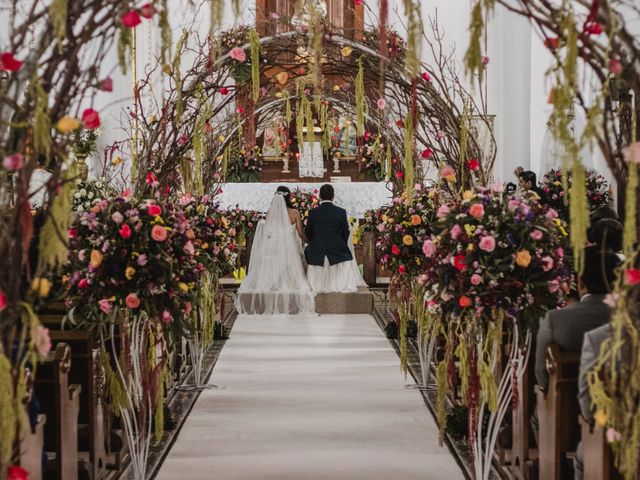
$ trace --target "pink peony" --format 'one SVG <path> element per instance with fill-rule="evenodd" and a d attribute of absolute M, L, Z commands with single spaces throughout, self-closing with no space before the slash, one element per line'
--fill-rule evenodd
<path fill-rule="evenodd" d="M 8 302 L 6 295 L 3 291 L 0 290 L 0 312 L 1 312 L 7 308 Z"/>
<path fill-rule="evenodd" d="M 112 306 L 111 302 L 107 299 L 102 299 L 98 301 L 99 307 L 102 312 L 106 314 L 110 313 L 112 310 Z"/>
<path fill-rule="evenodd" d="M 14 154 L 4 157 L 2 164 L 5 169 L 10 171 L 14 171 L 21 170 L 24 166 L 24 158 L 22 153 L 14 153 Z"/>
<path fill-rule="evenodd" d="M 530 237 L 534 240 L 541 240 L 543 237 L 543 233 L 542 231 L 538 229 L 534 229 L 530 234 Z"/>
<path fill-rule="evenodd" d="M 140 304 L 140 300 L 138 296 L 134 293 L 129 293 L 125 299 L 125 303 L 129 308 L 134 309 L 138 308 Z"/>
<path fill-rule="evenodd" d="M 162 241 L 166 240 L 168 234 L 166 228 L 162 227 L 158 225 L 154 225 L 151 231 L 151 235 L 152 239 L 158 242 L 162 242 Z"/>
<path fill-rule="evenodd" d="M 236 47 L 232 49 L 231 49 L 229 53 L 229 56 L 235 60 L 241 63 L 245 62 L 246 60 L 246 54 L 243 48 Z"/>
<path fill-rule="evenodd" d="M 542 258 L 542 265 L 543 271 L 547 272 L 547 271 L 551 270 L 554 266 L 554 262 L 553 258 L 549 256 L 546 256 Z"/>
<path fill-rule="evenodd" d="M 437 247 L 435 242 L 429 239 L 423 243 L 422 251 L 427 258 L 429 258 L 435 254 L 437 250 Z"/>
<path fill-rule="evenodd" d="M 469 210 L 469 214 L 473 217 L 477 219 L 483 217 L 485 213 L 483 204 L 479 203 L 475 203 L 470 206 Z"/>
<path fill-rule="evenodd" d="M 479 248 L 484 251 L 487 252 L 492 252 L 495 250 L 496 242 L 494 237 L 489 235 L 482 238 L 479 243 Z"/>
<path fill-rule="evenodd" d="M 49 330 L 41 325 L 38 325 L 34 332 L 34 336 L 33 340 L 35 348 L 39 356 L 42 358 L 46 357 L 50 351 L 52 347 L 51 338 L 50 340 Z"/>

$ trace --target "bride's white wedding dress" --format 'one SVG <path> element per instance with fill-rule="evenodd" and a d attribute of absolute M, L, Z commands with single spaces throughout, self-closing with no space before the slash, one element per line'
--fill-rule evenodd
<path fill-rule="evenodd" d="M 254 238 L 247 275 L 238 290 L 235 305 L 239 314 L 264 314 L 271 315 L 315 312 L 314 294 L 307 281 L 300 254 L 301 244 L 295 228 L 290 221 L 285 201 L 282 195 L 275 194 L 265 220 L 258 224 Z"/>

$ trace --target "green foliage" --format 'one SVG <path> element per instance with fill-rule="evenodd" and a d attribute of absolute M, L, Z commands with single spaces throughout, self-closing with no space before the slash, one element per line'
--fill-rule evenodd
<path fill-rule="evenodd" d="M 358 71 L 356 76 L 355 85 L 356 109 L 356 128 L 358 137 L 362 137 L 365 132 L 365 113 L 366 105 L 364 81 L 364 70 L 363 66 L 364 58 L 362 54 L 358 61 Z"/>
<path fill-rule="evenodd" d="M 48 156 L 51 144 L 51 122 L 48 104 L 48 96 L 43 88 L 39 78 L 36 74 L 32 80 L 32 93 L 35 104 L 35 108 L 33 124 L 33 145 L 36 152 L 43 153 Z"/>
<path fill-rule="evenodd" d="M 120 25 L 120 33 L 118 41 L 117 51 L 118 57 L 118 62 L 122 72 L 122 74 L 126 74 L 128 65 L 127 52 L 131 53 L 132 43 L 132 36 L 131 29 Z"/>
<path fill-rule="evenodd" d="M 250 48 L 251 69 L 252 75 L 252 89 L 254 102 L 258 100 L 260 87 L 260 37 L 255 29 L 250 29 L 248 33 Z"/>
<path fill-rule="evenodd" d="M 16 414 L 14 394 L 14 388 L 11 363 L 4 353 L 0 353 L 0 440 L 0 467 L 5 469 L 10 465 L 14 440 L 16 437 L 18 425 Z"/>
<path fill-rule="evenodd" d="M 161 0 L 161 7 L 159 14 L 159 24 L 161 39 L 161 60 L 162 64 L 166 64 L 168 55 L 170 54 L 172 42 L 171 27 L 168 18 L 168 0 Z"/>

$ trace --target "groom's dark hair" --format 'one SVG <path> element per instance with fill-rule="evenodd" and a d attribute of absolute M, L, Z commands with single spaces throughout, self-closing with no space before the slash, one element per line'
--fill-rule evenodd
<path fill-rule="evenodd" d="M 329 184 L 324 184 L 320 189 L 320 198 L 322 201 L 327 200 L 333 200 L 334 198 L 334 188 Z"/>

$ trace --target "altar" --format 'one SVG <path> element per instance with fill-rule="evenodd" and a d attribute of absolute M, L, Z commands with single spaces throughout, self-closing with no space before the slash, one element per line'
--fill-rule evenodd
<path fill-rule="evenodd" d="M 276 189 L 280 185 L 284 185 L 293 190 L 298 189 L 309 191 L 320 188 L 324 183 L 284 183 L 227 183 L 222 185 L 222 192 L 215 197 L 221 203 L 222 208 L 232 208 L 238 205 L 243 209 L 267 212 Z M 346 210 L 348 215 L 357 218 L 363 218 L 366 211 L 390 204 L 392 197 L 391 184 L 386 182 L 334 182 L 335 199 L 334 203 Z"/>

